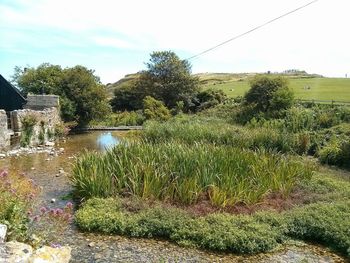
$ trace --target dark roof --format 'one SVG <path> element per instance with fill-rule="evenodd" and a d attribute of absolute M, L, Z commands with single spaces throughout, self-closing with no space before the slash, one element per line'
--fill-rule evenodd
<path fill-rule="evenodd" d="M 7 111 L 11 111 L 19 109 L 22 109 L 24 104 L 26 103 L 26 100 L 19 91 L 19 90 L 12 85 L 0 74 L 0 109 L 3 109 Z"/>

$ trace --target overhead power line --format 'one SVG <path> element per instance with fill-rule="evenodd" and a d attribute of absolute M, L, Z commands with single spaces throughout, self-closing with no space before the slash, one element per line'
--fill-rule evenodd
<path fill-rule="evenodd" d="M 262 24 L 255 27 L 245 32 L 231 38 L 214 46 L 199 53 L 195 55 L 188 58 L 187 59 L 187 60 L 191 60 L 200 56 L 211 51 L 220 47 L 228 43 L 244 36 L 265 26 L 272 23 L 289 15 L 307 7 L 319 1 L 320 0 L 314 0 L 310 2 L 308 2 L 308 3 L 290 11 L 279 16 Z"/>

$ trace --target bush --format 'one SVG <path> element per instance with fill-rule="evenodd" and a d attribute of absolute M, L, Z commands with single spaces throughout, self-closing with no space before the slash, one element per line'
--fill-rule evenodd
<path fill-rule="evenodd" d="M 350 166 L 350 143 L 349 141 L 343 142 L 337 140 L 337 141 L 329 143 L 329 144 L 320 150 L 319 154 L 319 158 L 321 162 L 326 164 L 349 168 Z"/>
<path fill-rule="evenodd" d="M 76 222 L 81 229 L 87 231 L 95 231 L 125 235 L 136 237 L 151 237 L 166 238 L 182 245 L 199 247 L 200 248 L 244 254 L 249 254 L 269 251 L 276 246 L 280 237 L 280 232 L 267 224 L 259 222 L 253 218 L 248 216 L 231 216 L 223 214 L 215 214 L 200 218 L 193 218 L 184 212 L 178 209 L 154 208 L 135 213 L 126 212 L 119 208 L 118 201 L 114 199 L 89 199 L 76 214 Z"/>
<path fill-rule="evenodd" d="M 350 258 L 350 220 L 346 220 L 350 217 L 350 202 L 348 201 L 343 202 L 326 204 L 313 204 L 302 208 L 296 209 L 289 213 L 286 219 L 288 227 L 288 235 L 297 238 L 314 242 L 318 242 L 334 248 L 346 254 L 346 252 Z"/>
<path fill-rule="evenodd" d="M 148 96 L 146 96 L 143 101 L 143 109 L 144 115 L 147 120 L 153 120 L 164 121 L 168 120 L 171 116 L 171 114 L 168 108 L 161 101 L 157 100 L 152 97 Z"/>
<path fill-rule="evenodd" d="M 145 117 L 141 114 L 143 113 L 133 111 L 129 112 L 126 111 L 122 112 L 121 112 L 113 114 L 113 126 L 133 126 L 142 125 L 145 120 Z"/>
<path fill-rule="evenodd" d="M 293 103 L 293 92 L 288 89 L 287 82 L 284 78 L 279 77 L 273 78 L 265 76 L 257 76 L 251 80 L 250 85 L 251 87 L 249 91 L 245 94 L 244 99 L 247 104 L 253 105 L 257 112 L 261 111 L 264 112 L 276 112 L 290 108 Z"/>
<path fill-rule="evenodd" d="M 350 221 L 345 219 L 350 218 L 350 201 L 341 201 L 329 204 L 323 203 L 308 205 L 279 214 L 275 212 L 262 212 L 252 215 L 213 214 L 200 217 L 193 217 L 181 210 L 172 208 L 160 207 L 149 208 L 133 213 L 125 210 L 118 199 L 102 199 L 94 198 L 87 201 L 77 213 L 75 219 L 79 228 L 85 231 L 93 231 L 137 237 L 147 237 L 166 238 L 181 245 L 191 246 L 218 251 L 223 251 L 244 254 L 249 254 L 269 251 L 290 237 L 324 244 L 350 256 L 350 237 L 349 233 Z"/>

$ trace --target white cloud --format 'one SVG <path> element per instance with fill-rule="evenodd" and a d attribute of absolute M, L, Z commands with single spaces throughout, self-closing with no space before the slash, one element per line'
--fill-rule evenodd
<path fill-rule="evenodd" d="M 209 0 L 197 1 L 179 0 L 175 1 L 153 0 L 144 1 L 136 0 L 121 1 L 105 0 L 96 1 L 78 0 L 63 0 L 59 1 L 41 0 L 16 1 L 0 4 L 0 33 L 12 31 L 12 35 L 8 33 L 6 44 L 8 48 L 20 48 L 23 43 L 30 45 L 37 37 L 41 43 L 35 44 L 49 47 L 58 43 L 70 47 L 101 47 L 101 52 L 105 52 L 105 48 L 111 47 L 127 51 L 129 50 L 149 52 L 153 50 L 169 49 L 191 56 L 260 24 L 307 2 L 307 0 Z M 193 61 L 195 71 L 254 71 L 281 70 L 292 67 L 299 67 L 314 72 L 331 75 L 343 75 L 346 71 L 350 72 L 350 56 L 349 52 L 350 40 L 347 33 L 350 22 L 348 12 L 350 5 L 349 0 L 320 1 L 300 11 L 263 28 L 251 34 L 230 43 Z M 40 37 L 41 32 L 52 32 L 46 37 Z M 109 66 L 117 68 L 126 68 L 116 63 Z M 126 69 L 134 71 L 139 70 L 129 65 Z"/>

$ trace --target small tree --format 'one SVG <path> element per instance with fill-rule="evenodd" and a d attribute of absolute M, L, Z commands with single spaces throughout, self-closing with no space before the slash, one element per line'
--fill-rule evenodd
<path fill-rule="evenodd" d="M 139 80 L 136 85 L 136 89 L 140 94 L 144 93 L 145 96 L 151 96 L 164 102 L 167 107 L 171 108 L 175 107 L 178 101 L 182 101 L 184 97 L 191 97 L 199 91 L 199 83 L 198 78 L 191 76 L 191 66 L 189 62 L 185 60 L 181 60 L 173 51 L 161 51 L 157 52 L 152 52 L 150 60 L 146 65 L 148 70 L 141 72 Z"/>
<path fill-rule="evenodd" d="M 146 96 L 144 100 L 143 99 L 144 109 L 144 114 L 147 120 L 151 119 L 155 120 L 164 121 L 168 120 L 171 116 L 171 114 L 168 108 L 164 105 L 162 101 L 157 100 L 150 96 Z"/>
<path fill-rule="evenodd" d="M 293 92 L 287 87 L 287 82 L 284 78 L 278 77 L 273 78 L 265 76 L 257 76 L 251 80 L 250 84 L 251 88 L 245 95 L 244 99 L 246 104 L 253 105 L 256 111 L 267 112 L 277 111 L 290 108 L 292 106 L 294 97 Z"/>

